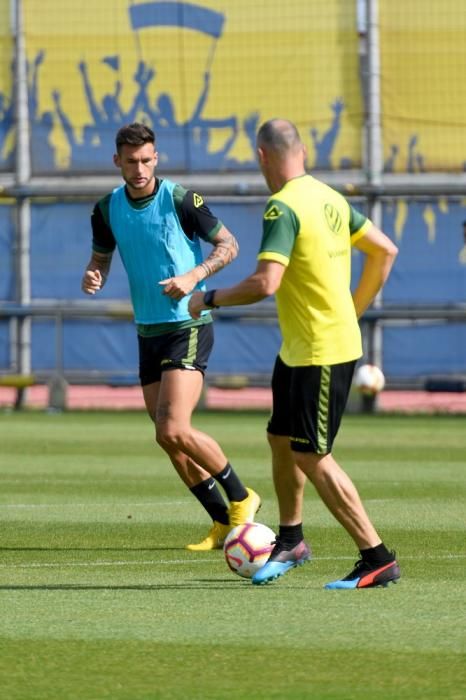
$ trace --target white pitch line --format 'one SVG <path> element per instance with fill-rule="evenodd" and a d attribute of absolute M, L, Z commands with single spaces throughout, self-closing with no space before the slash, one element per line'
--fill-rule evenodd
<path fill-rule="evenodd" d="M 143 507 L 176 506 L 186 504 L 186 500 L 178 501 L 160 501 L 136 503 L 117 502 L 111 503 L 106 502 L 96 503 L 82 503 L 32 504 L 0 504 L 0 509 L 5 508 L 12 509 L 16 508 L 21 509 L 50 508 L 74 508 L 97 507 L 114 508 L 119 507 L 123 508 L 136 507 Z"/>
<path fill-rule="evenodd" d="M 198 559 L 194 560 L 188 560 L 160 560 L 124 561 L 107 561 L 85 562 L 46 563 L 14 564 L 0 564 L 0 568 L 14 568 L 18 569 L 25 568 L 50 568 L 99 567 L 124 566 L 162 565 L 196 563 L 219 563 L 214 560 L 209 559 L 205 560 Z M 218 560 L 222 563 L 224 561 Z"/>
<path fill-rule="evenodd" d="M 80 562 L 46 563 L 25 563 L 19 564 L 9 563 L 0 563 L 0 569 L 60 568 L 60 569 L 79 567 L 83 568 L 136 566 L 170 565 L 174 564 L 179 565 L 207 563 L 224 564 L 222 557 L 216 560 L 212 559 L 197 559 L 156 560 L 112 561 Z M 418 561 L 422 560 L 439 561 L 466 559 L 466 553 L 464 554 L 451 554 L 436 556 L 415 556 L 403 557 L 400 561 Z M 337 557 L 325 556 L 320 557 L 313 557 L 312 561 L 339 561 L 354 560 L 354 556 L 341 556 Z"/>

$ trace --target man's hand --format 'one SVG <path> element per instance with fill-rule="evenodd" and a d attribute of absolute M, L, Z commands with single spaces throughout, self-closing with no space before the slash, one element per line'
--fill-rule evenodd
<path fill-rule="evenodd" d="M 204 293 L 198 291 L 193 293 L 189 301 L 188 310 L 193 319 L 199 319 L 201 315 L 201 311 L 210 308 L 205 305 L 203 301 L 204 297 Z"/>
<path fill-rule="evenodd" d="M 157 284 L 164 286 L 163 293 L 173 299 L 179 301 L 193 290 L 198 281 L 197 277 L 193 270 L 182 275 L 162 280 Z"/>
<path fill-rule="evenodd" d="M 83 292 L 87 294 L 93 295 L 102 288 L 103 284 L 103 278 L 101 272 L 98 270 L 86 270 L 86 271 L 82 279 L 81 287 Z"/>

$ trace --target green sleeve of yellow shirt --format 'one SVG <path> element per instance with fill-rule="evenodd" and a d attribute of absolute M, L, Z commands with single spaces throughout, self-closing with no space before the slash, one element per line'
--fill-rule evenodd
<path fill-rule="evenodd" d="M 295 211 L 281 201 L 270 199 L 264 212 L 263 223 L 263 230 L 262 239 L 258 256 L 258 260 L 262 259 L 275 260 L 287 265 L 296 240 L 300 227 L 300 223 Z"/>

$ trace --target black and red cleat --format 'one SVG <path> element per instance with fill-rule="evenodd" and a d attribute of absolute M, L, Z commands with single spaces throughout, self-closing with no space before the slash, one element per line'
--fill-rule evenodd
<path fill-rule="evenodd" d="M 329 589 L 348 589 L 371 588 L 381 586 L 386 587 L 390 583 L 396 583 L 400 577 L 400 568 L 395 558 L 387 563 L 380 565 L 373 565 L 361 559 L 356 564 L 354 568 L 345 578 L 331 582 L 325 585 L 324 588 Z"/>

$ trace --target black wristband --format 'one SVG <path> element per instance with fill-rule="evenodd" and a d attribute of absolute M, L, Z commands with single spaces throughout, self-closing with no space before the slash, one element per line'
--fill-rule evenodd
<path fill-rule="evenodd" d="M 214 302 L 214 297 L 216 290 L 214 289 L 215 290 L 210 290 L 204 293 L 203 302 L 208 308 L 219 308 Z"/>

